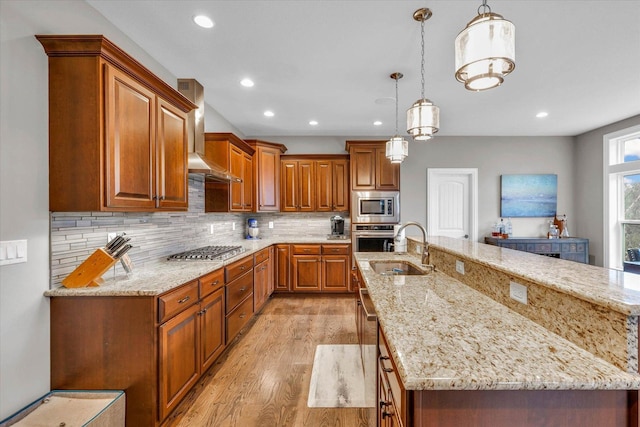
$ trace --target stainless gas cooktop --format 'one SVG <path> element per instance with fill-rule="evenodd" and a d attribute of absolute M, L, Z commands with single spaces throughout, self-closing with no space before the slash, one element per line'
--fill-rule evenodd
<path fill-rule="evenodd" d="M 168 257 L 168 260 L 175 261 L 201 261 L 222 260 L 230 258 L 244 252 L 246 250 L 241 246 L 207 246 L 172 255 Z"/>

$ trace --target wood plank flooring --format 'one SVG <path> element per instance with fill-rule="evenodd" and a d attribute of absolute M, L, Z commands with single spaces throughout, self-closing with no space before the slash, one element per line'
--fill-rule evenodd
<path fill-rule="evenodd" d="M 375 408 L 310 408 L 306 406 L 315 350 L 317 344 L 357 344 L 354 311 L 354 295 L 317 295 L 307 296 L 275 295 L 253 319 L 252 323 L 209 370 L 165 423 L 163 427 L 210 426 L 267 427 L 283 426 L 292 427 L 368 427 L 375 426 Z"/>

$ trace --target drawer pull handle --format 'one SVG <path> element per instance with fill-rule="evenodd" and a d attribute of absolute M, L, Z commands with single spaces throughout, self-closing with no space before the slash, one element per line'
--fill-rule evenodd
<path fill-rule="evenodd" d="M 246 313 L 243 313 L 239 315 L 239 318 L 242 319 L 246 317 Z"/>
<path fill-rule="evenodd" d="M 217 280 L 213 282 L 212 281 L 211 285 L 214 286 L 218 284 L 219 282 L 219 280 Z"/>
<path fill-rule="evenodd" d="M 240 270 L 243 270 L 247 267 L 244 266 L 240 266 Z"/>
<path fill-rule="evenodd" d="M 380 356 L 380 360 L 389 360 L 389 357 L 387 356 Z"/>
<path fill-rule="evenodd" d="M 186 296 L 178 301 L 179 305 L 180 304 L 187 302 L 190 298 L 190 296 L 186 295 L 188 296 Z"/>
<path fill-rule="evenodd" d="M 245 291 L 246 291 L 246 287 L 243 287 L 239 289 L 239 292 L 242 293 Z"/>
<path fill-rule="evenodd" d="M 392 370 L 394 369 L 390 368 L 385 367 L 384 369 L 383 367 L 383 371 L 389 373 L 394 371 Z"/>

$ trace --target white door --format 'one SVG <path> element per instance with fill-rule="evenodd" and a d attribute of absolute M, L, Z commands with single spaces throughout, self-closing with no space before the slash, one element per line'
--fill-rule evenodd
<path fill-rule="evenodd" d="M 477 169 L 473 168 L 460 169 L 456 168 L 428 168 L 427 173 L 427 216 L 428 232 L 430 236 L 442 236 L 477 240 Z"/>

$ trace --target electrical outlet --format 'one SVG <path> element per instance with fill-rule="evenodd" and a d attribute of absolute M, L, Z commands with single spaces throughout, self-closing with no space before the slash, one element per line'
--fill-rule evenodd
<path fill-rule="evenodd" d="M 214 224 L 210 224 L 209 227 L 210 234 L 213 235 L 214 233 Z"/>
<path fill-rule="evenodd" d="M 274 223 L 273 221 L 269 221 L 268 223 L 268 227 L 269 229 L 273 229 L 274 227 Z"/>
<path fill-rule="evenodd" d="M 423 250 L 422 246 L 418 244 L 417 246 L 416 244 L 416 253 L 418 254 L 422 254 L 422 250 Z"/>
<path fill-rule="evenodd" d="M 456 272 L 462 275 L 466 274 L 465 273 L 464 266 L 464 262 L 459 260 L 456 260 L 456 263 L 455 268 Z"/>
<path fill-rule="evenodd" d="M 236 223 L 234 222 L 232 222 L 232 230 L 236 230 Z"/>
<path fill-rule="evenodd" d="M 527 287 L 518 283 L 511 281 L 510 284 L 510 297 L 515 300 L 521 303 L 527 304 Z"/>

